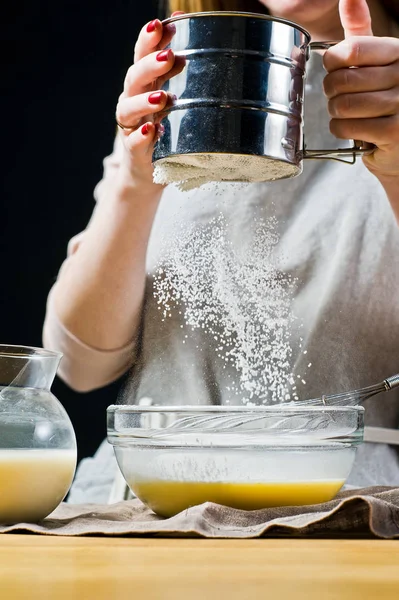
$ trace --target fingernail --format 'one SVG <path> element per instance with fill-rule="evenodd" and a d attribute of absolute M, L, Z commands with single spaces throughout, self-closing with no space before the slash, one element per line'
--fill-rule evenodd
<path fill-rule="evenodd" d="M 169 60 L 171 58 L 172 54 L 172 50 L 170 49 L 166 50 L 164 50 L 157 54 L 156 59 L 157 61 L 161 62 L 165 62 Z"/>
<path fill-rule="evenodd" d="M 155 126 L 156 130 L 156 138 L 159 140 L 162 136 L 164 134 L 165 128 L 161 123 L 157 123 Z"/>
<path fill-rule="evenodd" d="M 146 134 L 147 136 L 150 131 L 150 125 L 149 123 L 145 123 L 142 127 L 141 129 L 141 133 L 145 136 Z"/>
<path fill-rule="evenodd" d="M 146 29 L 148 33 L 150 33 L 154 32 L 156 28 L 159 21 L 158 19 L 155 19 L 148 24 Z"/>
<path fill-rule="evenodd" d="M 148 102 L 153 105 L 159 104 L 162 100 L 164 95 L 163 92 L 154 92 L 156 93 L 151 93 L 148 97 Z"/>
<path fill-rule="evenodd" d="M 167 29 L 168 33 L 173 34 L 177 33 L 176 32 L 176 25 L 175 27 L 174 23 L 170 23 L 165 26 L 165 29 Z"/>

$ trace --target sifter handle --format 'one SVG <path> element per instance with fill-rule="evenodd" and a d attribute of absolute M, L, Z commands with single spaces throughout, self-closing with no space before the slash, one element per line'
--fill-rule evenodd
<path fill-rule="evenodd" d="M 356 161 L 356 157 L 371 154 L 376 149 L 375 145 L 368 142 L 357 140 L 353 140 L 353 145 L 347 148 L 325 149 L 307 149 L 305 143 L 302 158 L 305 159 L 328 159 L 335 160 L 349 164 L 354 164 Z M 340 42 L 337 41 L 324 41 L 320 42 L 311 42 L 308 47 L 309 51 L 322 50 L 327 50 Z"/>

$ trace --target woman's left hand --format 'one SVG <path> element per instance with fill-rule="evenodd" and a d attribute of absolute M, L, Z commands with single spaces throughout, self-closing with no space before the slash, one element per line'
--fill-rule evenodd
<path fill-rule="evenodd" d="M 391 37 L 373 37 L 370 14 L 366 0 L 340 0 L 339 5 L 341 21 L 345 34 L 345 39 L 325 53 L 324 65 L 328 73 L 324 81 L 324 89 L 329 101 L 328 107 L 331 118 L 330 130 L 337 138 L 361 140 L 375 144 L 377 148 L 372 154 L 364 156 L 363 160 L 368 169 L 382 181 L 388 179 L 399 178 L 399 39 Z"/>

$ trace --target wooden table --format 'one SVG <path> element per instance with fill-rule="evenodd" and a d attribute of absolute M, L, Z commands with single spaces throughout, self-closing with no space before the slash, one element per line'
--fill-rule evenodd
<path fill-rule="evenodd" d="M 137 600 L 158 599 L 185 600 L 233 600 L 237 599 L 282 600 L 372 600 L 399 599 L 399 542 L 392 541 L 346 540 L 246 540 L 240 541 L 188 539 L 122 538 L 78 538 L 13 535 L 0 535 L 0 600 L 92 600 Z"/>

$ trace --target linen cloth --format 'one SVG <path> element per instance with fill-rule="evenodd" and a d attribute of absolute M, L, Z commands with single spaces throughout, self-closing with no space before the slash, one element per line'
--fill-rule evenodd
<path fill-rule="evenodd" d="M 399 539 L 399 488 L 373 487 L 342 492 L 332 501 L 312 506 L 272 508 L 254 511 L 243 511 L 211 503 L 207 503 L 190 508 L 173 517 L 165 519 L 157 516 L 137 499 L 106 505 L 94 504 L 74 505 L 63 503 L 47 518 L 37 524 L 19 524 L 8 526 L 0 525 L 0 533 L 19 533 L 28 532 L 38 534 L 73 536 L 94 535 L 117 536 L 145 536 L 223 538 L 294 537 L 374 537 L 386 539 Z"/>

